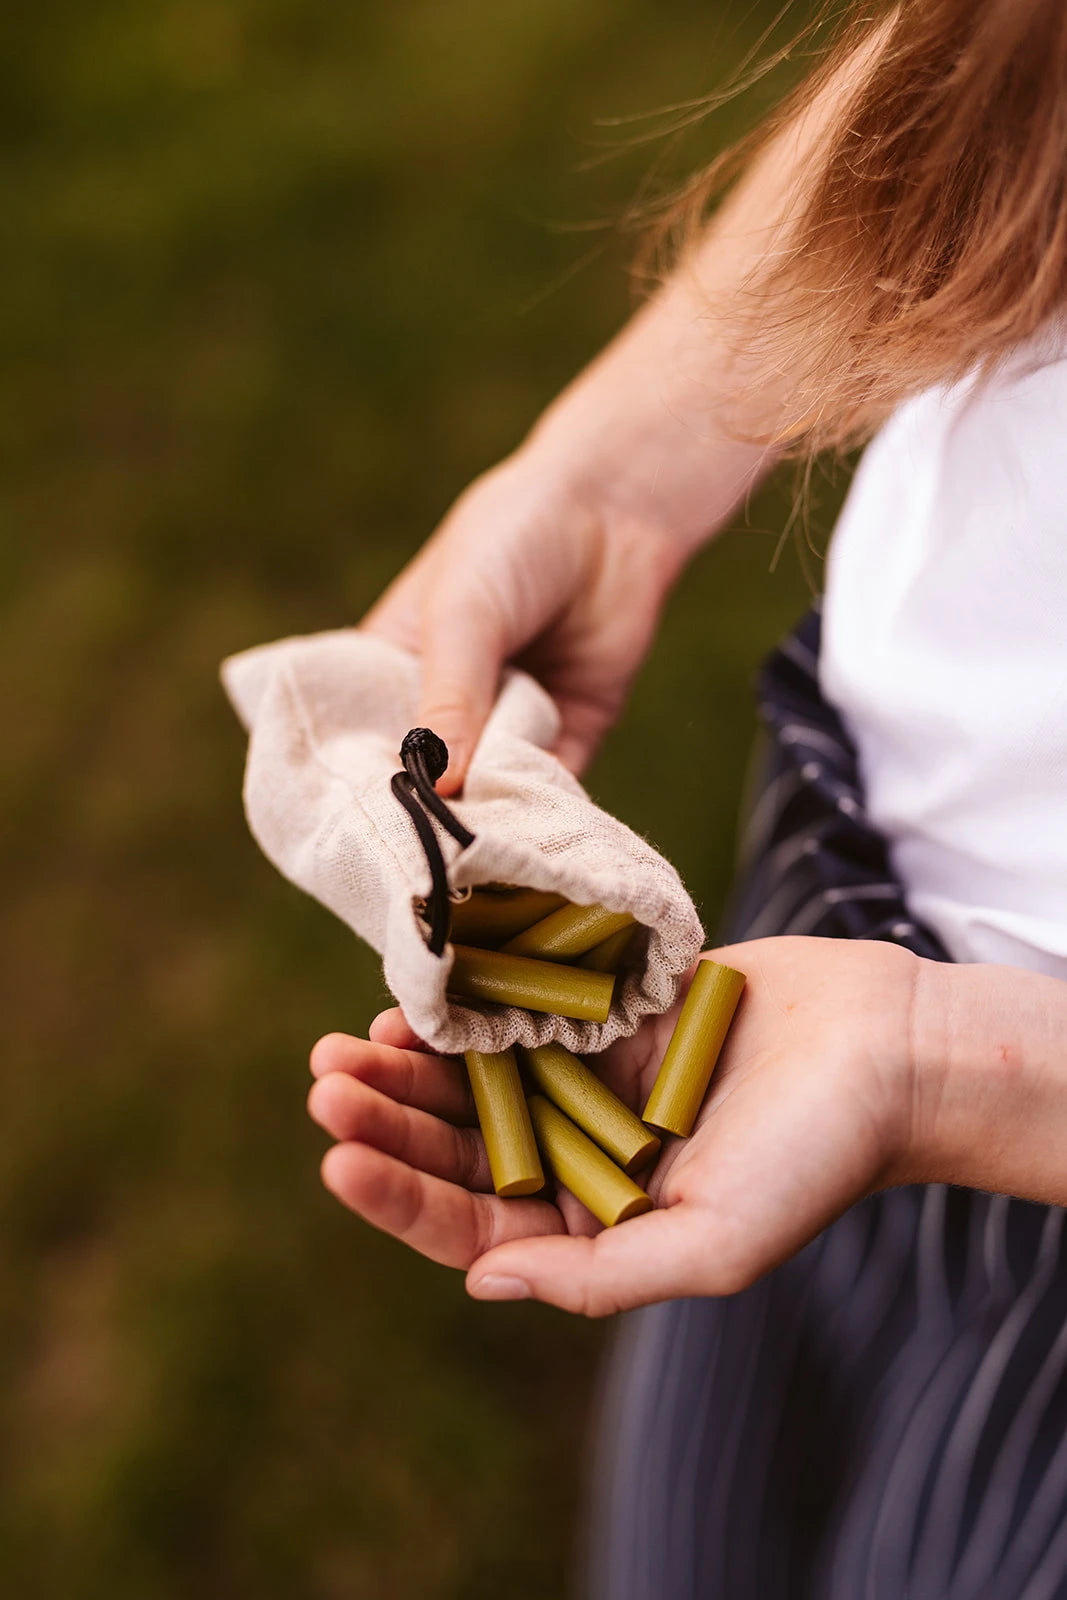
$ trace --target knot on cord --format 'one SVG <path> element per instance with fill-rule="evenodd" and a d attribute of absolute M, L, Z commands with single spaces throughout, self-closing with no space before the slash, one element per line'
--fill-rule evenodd
<path fill-rule="evenodd" d="M 431 891 L 426 903 L 426 915 L 430 930 L 428 943 L 431 953 L 440 956 L 443 952 L 449 930 L 450 900 L 447 870 L 439 842 L 430 818 L 434 818 L 464 849 L 474 842 L 474 836 L 436 792 L 434 785 L 447 769 L 448 751 L 445 742 L 429 728 L 413 728 L 403 739 L 399 753 L 404 770 L 393 775 L 391 782 L 392 791 L 411 817 L 430 871 Z"/>
<path fill-rule="evenodd" d="M 412 728 L 405 736 L 400 746 L 400 758 L 405 769 L 410 773 L 421 772 L 426 776 L 431 784 L 435 784 L 446 771 L 448 763 L 448 749 L 444 741 L 429 728 Z"/>

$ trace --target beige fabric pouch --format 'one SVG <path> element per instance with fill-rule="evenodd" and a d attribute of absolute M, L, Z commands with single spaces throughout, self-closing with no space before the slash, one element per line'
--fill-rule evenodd
<path fill-rule="evenodd" d="M 433 1049 L 450 1052 L 560 1041 L 578 1053 L 594 1053 L 635 1030 L 643 1017 L 670 1007 L 683 974 L 701 949 L 703 934 L 695 908 L 676 871 L 643 839 L 599 808 L 550 751 L 558 731 L 558 713 L 549 695 L 527 674 L 509 670 L 471 762 L 462 797 L 448 804 L 475 839 L 464 849 L 435 824 L 453 893 L 482 883 L 507 883 L 560 892 L 574 903 L 630 912 L 648 931 L 644 964 L 620 977 L 607 1023 L 580 1022 L 509 1007 L 460 1003 L 446 996 L 453 952 L 432 955 L 419 908 L 430 892 L 430 866 L 411 819 L 391 787 L 402 741 L 417 716 L 420 668 L 417 658 L 372 635 L 346 630 L 282 640 L 232 656 L 222 666 L 223 684 L 250 737 L 243 798 L 251 831 L 268 857 L 286 877 L 327 906 L 382 955 L 386 982 L 416 1033 Z"/>

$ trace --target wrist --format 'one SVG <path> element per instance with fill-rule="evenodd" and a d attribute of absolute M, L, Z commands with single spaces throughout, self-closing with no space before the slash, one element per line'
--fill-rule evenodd
<path fill-rule="evenodd" d="M 907 1165 L 909 1181 L 941 1181 L 1060 1204 L 1067 1203 L 1067 984 L 1031 971 L 993 965 L 922 962 L 915 990 L 912 1025 L 912 1111 Z"/>
<path fill-rule="evenodd" d="M 955 970 L 951 964 L 921 958 L 915 972 L 909 1028 L 908 1110 L 906 1148 L 902 1152 L 902 1163 L 906 1170 L 903 1181 L 933 1181 L 932 1175 L 943 1168 L 957 1137 L 953 1107 L 960 1077 L 950 1023 L 954 998 L 952 978 Z"/>
<path fill-rule="evenodd" d="M 669 289 L 642 311 L 621 334 L 545 411 L 520 449 L 532 455 L 575 497 L 609 523 L 642 527 L 676 547 L 681 564 L 719 530 L 777 458 L 775 449 L 743 438 L 732 424 L 726 358 L 719 356 L 702 308 Z"/>
<path fill-rule="evenodd" d="M 564 442 L 557 436 L 541 433 L 539 425 L 515 451 L 493 471 L 507 476 L 537 507 L 539 524 L 571 539 L 575 548 L 589 552 L 596 569 L 623 564 L 629 573 L 631 592 L 661 604 L 698 546 L 700 540 L 687 541 L 661 507 L 644 503 L 642 495 L 630 494 L 610 467 L 608 441 L 589 434 L 574 434 Z"/>
<path fill-rule="evenodd" d="M 614 574 L 621 602 L 633 625 L 630 631 L 636 641 L 638 619 L 658 611 L 689 557 L 681 542 L 659 524 L 612 500 L 591 473 L 579 471 L 544 446 L 532 435 L 473 485 L 467 494 L 497 500 L 519 526 L 538 530 L 545 543 L 545 558 L 557 562 L 564 551 L 573 593 L 592 593 Z"/>

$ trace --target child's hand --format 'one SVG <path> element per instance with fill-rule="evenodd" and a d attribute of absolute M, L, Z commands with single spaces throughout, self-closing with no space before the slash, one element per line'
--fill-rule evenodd
<path fill-rule="evenodd" d="M 421 1052 L 399 1011 L 384 1012 L 371 1027 L 372 1042 L 331 1034 L 312 1053 L 311 1115 L 340 1142 L 324 1157 L 323 1181 L 346 1205 L 431 1258 L 467 1270 L 470 1293 L 485 1299 L 533 1297 L 594 1316 L 673 1296 L 734 1293 L 796 1251 L 848 1206 L 870 1191 L 913 1176 L 913 1002 L 921 970 L 933 965 L 885 943 L 778 937 L 713 952 L 748 975 L 748 983 L 699 1122 L 689 1141 L 669 1140 L 648 1185 L 658 1209 L 606 1231 L 566 1192 L 557 1206 L 543 1199 L 498 1199 L 493 1193 L 461 1062 Z M 673 1028 L 676 1012 L 648 1021 L 633 1038 L 617 1042 L 597 1063 L 613 1089 L 640 1111 Z"/>

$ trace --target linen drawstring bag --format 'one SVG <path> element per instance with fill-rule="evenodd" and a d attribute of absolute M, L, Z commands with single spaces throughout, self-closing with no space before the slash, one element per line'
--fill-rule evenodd
<path fill-rule="evenodd" d="M 550 696 L 526 673 L 509 669 L 471 761 L 461 798 L 436 806 L 446 825 L 423 805 L 419 824 L 418 790 L 427 798 L 426 747 L 408 741 L 406 766 L 421 782 L 404 774 L 399 753 L 418 711 L 419 659 L 368 633 L 341 630 L 281 640 L 231 657 L 222 666 L 223 684 L 250 737 L 243 795 L 250 829 L 266 855 L 287 878 L 323 903 L 383 956 L 385 980 L 415 1032 L 431 1049 L 451 1053 L 560 1041 L 576 1053 L 595 1053 L 636 1030 L 643 1017 L 669 1009 L 683 974 L 702 948 L 701 921 L 676 871 L 646 841 L 597 806 L 551 752 L 560 721 Z M 446 993 L 453 949 L 434 933 L 428 909 L 444 888 L 455 898 L 479 884 L 509 884 L 562 893 L 572 903 L 631 913 L 645 931 L 618 982 L 606 1023 L 583 1022 L 506 1006 L 459 1002 Z"/>

